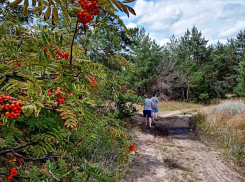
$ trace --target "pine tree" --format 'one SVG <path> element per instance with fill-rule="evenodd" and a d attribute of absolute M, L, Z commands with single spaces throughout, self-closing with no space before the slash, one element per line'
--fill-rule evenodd
<path fill-rule="evenodd" d="M 148 85 L 149 81 L 156 77 L 156 69 L 160 62 L 162 58 L 162 54 L 161 52 L 162 48 L 153 40 L 152 41 L 148 34 L 146 34 L 144 29 L 143 29 L 136 28 L 131 30 L 131 35 L 132 35 L 131 39 L 135 43 L 130 46 L 131 48 L 131 52 L 127 56 L 130 61 L 135 64 L 134 74 L 132 75 L 127 75 L 129 83 L 134 90 L 140 95 L 144 94 L 149 93 Z"/>
<path fill-rule="evenodd" d="M 243 57 L 243 59 L 240 64 L 240 68 L 239 72 L 240 74 L 237 80 L 238 81 L 238 85 L 237 86 L 234 90 L 234 92 L 237 96 L 241 96 L 244 97 L 245 95 L 245 57 Z"/>

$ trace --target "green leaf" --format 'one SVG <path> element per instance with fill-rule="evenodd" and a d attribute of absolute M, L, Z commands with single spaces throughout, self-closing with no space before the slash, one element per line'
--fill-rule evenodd
<path fill-rule="evenodd" d="M 40 12 L 45 9 L 45 6 L 39 6 L 35 8 L 34 7 L 33 13 L 37 13 Z"/>
<path fill-rule="evenodd" d="M 49 18 L 51 14 L 51 10 L 50 5 L 44 15 L 44 19 L 46 22 Z"/>
<path fill-rule="evenodd" d="M 115 4 L 120 11 L 123 11 L 122 7 L 120 6 L 119 1 L 115 0 L 110 0 L 114 3 L 112 4 Z"/>
<path fill-rule="evenodd" d="M 43 5 L 38 1 L 38 5 L 39 7 Z M 39 17 L 42 13 L 42 11 L 39 11 L 38 13 Z M 45 10 L 45 7 L 44 8 Z"/>
<path fill-rule="evenodd" d="M 22 2 L 24 0 L 17 0 L 9 4 L 9 7 L 13 7 L 16 6 Z"/>
<path fill-rule="evenodd" d="M 32 0 L 32 6 L 35 7 L 36 5 L 36 0 Z"/>
<path fill-rule="evenodd" d="M 136 14 L 133 8 L 129 7 L 130 6 L 125 5 L 130 12 L 134 15 L 136 15 Z"/>
<path fill-rule="evenodd" d="M 134 0 L 125 0 L 127 1 L 123 1 L 123 3 L 130 3 L 136 1 Z"/>
<path fill-rule="evenodd" d="M 26 16 L 27 14 L 27 9 L 29 5 L 29 0 L 25 0 L 24 2 L 23 11 Z"/>
<path fill-rule="evenodd" d="M 41 51 L 38 55 L 38 63 L 41 63 L 42 58 L 42 54 Z"/>
<path fill-rule="evenodd" d="M 54 59 L 55 57 L 55 55 L 53 50 L 49 47 L 48 48 L 48 49 L 51 54 Z"/>
<path fill-rule="evenodd" d="M 58 21 L 58 11 L 56 7 L 53 8 L 52 17 L 52 25 L 56 25 Z"/>
<path fill-rule="evenodd" d="M 66 0 L 62 0 L 63 3 L 67 6 L 68 6 L 68 1 Z"/>
<path fill-rule="evenodd" d="M 49 6 L 49 3 L 43 0 L 39 0 L 38 2 L 47 6 Z"/>
<path fill-rule="evenodd" d="M 82 9 L 76 6 L 70 6 L 73 10 L 74 12 L 79 13 L 80 13 L 81 10 Z"/>
<path fill-rule="evenodd" d="M 0 81 L 0 86 L 6 78 L 7 77 L 3 77 Z"/>
<path fill-rule="evenodd" d="M 44 33 L 42 33 L 42 37 L 45 45 L 48 45 L 48 42 Z"/>
<path fill-rule="evenodd" d="M 54 0 L 57 4 L 61 5 L 61 1 L 59 0 Z"/>
<path fill-rule="evenodd" d="M 69 14 L 67 10 L 64 6 L 61 5 L 61 7 L 62 11 L 65 16 L 66 20 L 70 21 L 68 20 L 70 20 Z"/>

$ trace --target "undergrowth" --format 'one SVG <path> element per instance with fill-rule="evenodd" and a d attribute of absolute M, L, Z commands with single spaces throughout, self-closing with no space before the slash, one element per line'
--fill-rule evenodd
<path fill-rule="evenodd" d="M 235 102 L 227 101 L 215 106 L 208 108 L 210 109 L 201 110 L 198 114 L 193 116 L 194 121 L 196 121 L 198 130 L 200 134 L 200 138 L 206 143 L 213 144 L 219 148 L 223 149 L 223 154 L 226 158 L 230 159 L 234 159 L 235 162 L 241 166 L 245 167 L 245 110 L 245 106 L 244 102 L 240 101 Z"/>

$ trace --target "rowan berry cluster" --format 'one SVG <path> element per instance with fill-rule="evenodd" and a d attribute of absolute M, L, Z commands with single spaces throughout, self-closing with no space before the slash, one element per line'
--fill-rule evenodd
<path fill-rule="evenodd" d="M 136 149 L 136 145 L 134 144 L 129 147 L 129 151 L 131 151 L 131 152 L 135 150 Z"/>
<path fill-rule="evenodd" d="M 89 23 L 89 22 L 94 19 L 93 18 L 94 15 L 98 15 L 100 11 L 100 10 L 102 7 L 102 5 L 97 6 L 98 0 L 78 0 L 78 2 L 82 8 L 82 9 L 79 14 L 76 13 L 78 17 L 78 22 L 85 24 Z"/>
<path fill-rule="evenodd" d="M 8 118 L 14 119 L 18 118 L 21 114 L 22 110 L 22 104 L 18 102 L 14 101 L 12 103 L 10 102 L 8 102 L 13 100 L 13 97 L 4 95 L 1 95 L 0 98 L 0 103 L 2 103 L 6 101 L 6 104 L 2 105 L 2 110 L 6 110 L 7 112 L 5 113 Z M 7 101 L 8 99 L 9 101 Z M 20 99 L 19 101 L 21 101 Z"/>
<path fill-rule="evenodd" d="M 125 65 L 128 65 L 128 63 L 126 62 L 122 63 Z"/>
<path fill-rule="evenodd" d="M 16 168 L 12 168 L 10 173 L 10 177 L 9 175 L 7 179 L 9 180 L 12 179 L 13 176 L 17 175 L 18 171 L 17 172 Z"/>
<path fill-rule="evenodd" d="M 20 67 L 22 63 L 20 62 L 15 61 L 17 60 L 13 60 L 15 68 L 16 67 L 20 66 L 18 67 Z M 5 64 L 8 64 L 8 61 L 5 61 Z"/>
<path fill-rule="evenodd" d="M 55 48 L 53 48 L 53 50 L 55 54 L 56 60 L 59 60 L 63 58 L 68 59 L 70 55 L 69 52 L 64 53 L 64 52 L 62 49 L 61 52 Z M 48 53 L 48 51 L 47 47 L 44 45 L 43 44 L 45 52 L 47 52 Z M 49 58 L 52 57 L 50 56 L 52 55 L 48 54 L 48 59 Z M 51 45 L 49 42 L 48 44 L 49 48 Z M 59 48 L 61 47 L 57 46 L 55 47 Z"/>
<path fill-rule="evenodd" d="M 64 53 L 64 52 L 65 51 L 61 50 L 62 53 L 61 53 L 55 48 L 53 48 L 54 52 L 55 52 L 56 60 L 59 60 L 63 58 L 68 59 L 70 55 L 69 56 L 69 52 Z M 58 45 L 57 47 L 59 48 Z"/>
<path fill-rule="evenodd" d="M 92 78 L 91 78 L 89 86 L 91 88 L 95 87 L 94 86 L 97 82 L 96 78 L 94 77 Z"/>
<path fill-rule="evenodd" d="M 55 98 L 53 100 L 55 101 L 55 105 L 58 106 L 59 104 L 66 103 L 65 100 L 65 96 L 62 92 L 61 94 L 61 91 L 65 91 L 65 89 L 62 89 L 59 87 L 58 86 L 55 92 Z M 49 97 L 50 96 L 52 96 L 53 95 L 50 89 L 48 92 Z"/>
<path fill-rule="evenodd" d="M 43 170 L 48 171 L 47 168 L 44 167 L 44 164 L 43 164 L 41 169 L 45 169 Z"/>
<path fill-rule="evenodd" d="M 122 85 L 122 91 L 124 94 L 127 90 L 126 89 L 126 85 Z"/>

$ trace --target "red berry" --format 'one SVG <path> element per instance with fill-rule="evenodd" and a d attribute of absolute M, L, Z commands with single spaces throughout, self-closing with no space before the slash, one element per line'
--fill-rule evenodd
<path fill-rule="evenodd" d="M 71 97 L 74 95 L 71 93 L 70 96 Z"/>
<path fill-rule="evenodd" d="M 9 63 L 7 62 L 9 61 L 5 61 L 5 64 Z"/>

